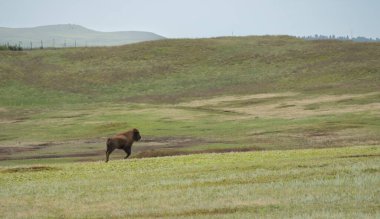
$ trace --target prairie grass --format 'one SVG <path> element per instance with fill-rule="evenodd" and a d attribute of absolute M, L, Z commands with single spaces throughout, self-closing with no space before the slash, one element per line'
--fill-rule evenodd
<path fill-rule="evenodd" d="M 361 145 L 378 145 L 380 141 L 380 98 L 379 93 L 380 43 L 359 43 L 335 41 L 307 41 L 285 36 L 258 36 L 253 37 L 229 37 L 206 39 L 188 39 L 166 40 L 114 47 L 74 48 L 50 50 L 38 50 L 17 52 L 0 51 L 0 166 L 20 160 L 34 162 L 39 159 L 57 161 L 98 160 L 103 158 L 105 140 L 109 136 L 133 127 L 139 128 L 144 140 L 135 145 L 133 155 L 137 157 L 225 151 L 337 147 Z M 123 155 L 115 153 L 115 159 Z"/>
<path fill-rule="evenodd" d="M 380 54 L 380 43 L 360 43 L 336 41 L 307 41 L 285 36 L 265 36 L 261 37 L 233 37 L 191 40 L 187 39 L 155 41 L 117 47 L 100 48 L 76 48 L 52 50 L 15 52 L 0 51 L 0 105 L 12 106 L 59 105 L 67 103 L 122 102 L 176 103 L 193 99 L 207 98 L 224 95 L 294 92 L 319 95 L 324 94 L 368 93 L 380 90 L 379 84 Z"/>
<path fill-rule="evenodd" d="M 0 218 L 247 218 L 380 218 L 380 192 L 380 95 L 380 44 L 333 41 L 305 41 L 285 36 L 265 36 L 261 37 L 229 37 L 193 40 L 189 39 L 167 40 L 104 48 L 77 48 L 15 52 L 0 51 Z M 107 137 L 134 127 L 139 128 L 143 138 L 133 146 L 132 160 L 122 160 L 124 152 L 115 150 L 109 163 L 104 164 L 105 142 Z M 145 158 L 165 155 L 172 157 Z"/>
<path fill-rule="evenodd" d="M 179 104 L 112 104 L 108 103 L 80 104 L 68 104 L 59 107 L 55 106 L 47 108 L 39 107 L 32 107 L 27 110 L 19 108 L 5 108 L 0 114 L 2 131 L 0 135 L 0 149 L 4 152 L 0 157 L 0 165 L 5 165 L 21 159 L 47 159 L 71 157 L 75 160 L 98 160 L 104 158 L 105 142 L 108 137 L 129 128 L 138 127 L 144 139 L 134 145 L 132 156 L 139 157 L 164 156 L 180 154 L 230 151 L 336 147 L 363 145 L 378 145 L 380 141 L 380 108 L 374 99 L 374 93 L 366 94 L 346 95 L 343 99 L 341 95 L 317 96 L 270 94 L 252 97 L 242 96 L 213 98 L 196 101 L 183 102 Z M 362 102 L 352 105 L 347 103 L 334 105 L 335 101 L 349 100 L 354 97 Z M 311 97 L 312 103 L 320 105 L 318 109 L 310 109 Z M 116 160 L 121 157 L 122 152 L 115 155 Z"/>
<path fill-rule="evenodd" d="M 94 162 L 63 164 L 40 164 L 12 166 L 0 168 L 0 218 L 49 218 L 53 217 L 76 218 L 122 218 L 131 217 L 152 218 L 156 217 L 175 218 L 181 217 L 186 218 L 254 218 L 258 217 L 273 218 L 318 218 L 322 217 L 347 218 L 375 218 L 379 216 L 380 192 L 380 146 L 362 146 L 330 149 L 317 149 L 216 154 L 203 154 L 158 158 L 134 159 L 105 162 Z"/>

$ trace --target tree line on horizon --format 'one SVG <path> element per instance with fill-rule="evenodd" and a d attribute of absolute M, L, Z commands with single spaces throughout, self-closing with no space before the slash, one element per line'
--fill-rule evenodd
<path fill-rule="evenodd" d="M 375 38 L 369 37 L 371 38 L 360 36 L 355 37 L 345 36 L 339 36 L 331 35 L 325 36 L 327 35 L 320 35 L 316 34 L 314 35 L 296 37 L 306 40 L 339 40 L 344 41 L 363 42 L 380 42 L 380 38 Z"/>

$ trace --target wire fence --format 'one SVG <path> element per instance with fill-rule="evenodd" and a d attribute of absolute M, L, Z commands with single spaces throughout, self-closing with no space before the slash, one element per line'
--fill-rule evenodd
<path fill-rule="evenodd" d="M 0 49 L 21 50 L 45 49 L 64 48 L 86 47 L 95 46 L 102 46 L 102 44 L 97 44 L 91 43 L 91 44 L 86 41 L 80 40 L 59 40 L 51 39 L 53 40 L 25 41 L 20 41 L 14 40 L 12 41 L 0 42 Z"/>

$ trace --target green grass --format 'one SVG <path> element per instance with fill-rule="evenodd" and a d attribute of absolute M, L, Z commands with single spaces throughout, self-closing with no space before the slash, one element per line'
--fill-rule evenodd
<path fill-rule="evenodd" d="M 135 217 L 150 218 L 155 217 L 176 218 L 180 217 L 189 218 L 195 217 L 206 218 L 254 218 L 258 217 L 281 218 L 326 218 L 379 218 L 380 192 L 380 146 L 363 146 L 345 148 L 236 153 L 195 155 L 159 158 L 139 159 L 112 161 L 108 163 L 96 162 L 69 164 L 40 164 L 4 167 L 0 169 L 0 218 L 49 218 L 53 217 L 76 218 L 118 218 Z"/>
<path fill-rule="evenodd" d="M 28 110 L 17 108 L 9 108 L 7 112 L 0 113 L 2 120 L 0 137 L 3 150 L 9 153 L 2 153 L 0 165 L 5 165 L 23 159 L 47 159 L 63 157 L 72 157 L 76 160 L 91 160 L 104 158 L 105 143 L 107 137 L 127 129 L 138 127 L 143 137 L 143 142 L 137 142 L 133 148 L 133 157 L 156 156 L 195 153 L 249 150 L 264 150 L 352 146 L 364 144 L 377 145 L 380 141 L 380 118 L 376 108 L 367 108 L 366 104 L 354 107 L 348 106 L 341 113 L 339 106 L 324 106 L 321 112 L 308 109 L 299 104 L 294 107 L 279 107 L 290 101 L 300 101 L 298 96 L 292 98 L 288 98 L 274 104 L 266 101 L 253 103 L 254 109 L 262 107 L 273 107 L 256 116 L 242 113 L 233 113 L 237 109 L 249 109 L 250 105 L 244 105 L 234 100 L 230 102 L 222 101 L 220 105 L 215 104 L 206 108 L 193 107 L 167 104 L 163 105 L 147 104 L 71 104 L 60 107 L 51 107 L 47 108 L 33 107 Z M 364 107 L 362 111 L 354 112 L 360 107 Z M 288 113 L 296 113 L 291 118 Z M 275 112 L 273 116 L 266 113 Z M 207 103 L 212 100 L 201 100 Z M 252 113 L 258 113 L 257 109 Z"/>
<path fill-rule="evenodd" d="M 189 39 L 167 40 L 104 48 L 76 48 L 14 52 L 0 50 L 0 166 L 24 159 L 53 159 L 70 157 L 76 160 L 92 160 L 103 158 L 105 138 L 133 127 L 139 128 L 146 142 L 136 143 L 133 153 L 135 157 L 235 150 L 262 150 L 333 147 L 363 145 L 376 145 L 380 143 L 379 91 L 380 43 L 359 43 L 335 41 L 307 41 L 285 36 L 266 36 L 262 37 L 228 37 L 208 39 Z"/>
<path fill-rule="evenodd" d="M 266 36 L 262 37 L 232 37 L 192 40 L 188 39 L 168 40 L 105 48 L 78 48 L 16 52 L 0 51 L 0 218 L 124 218 L 128 217 L 205 218 L 379 218 L 380 194 L 380 146 L 380 44 L 331 41 L 306 41 L 284 36 Z M 139 129 L 143 138 L 134 144 L 131 160 L 122 160 L 125 153 L 117 149 L 111 156 L 111 161 L 105 165 L 105 142 L 108 137 L 134 127 Z"/>
<path fill-rule="evenodd" d="M 88 101 L 86 96 L 79 94 L 71 93 L 67 93 L 62 91 L 50 90 L 46 90 L 39 88 L 27 86 L 23 85 L 18 82 L 12 82 L 12 81 L 0 87 L 0 101 L 3 105 L 7 106 L 22 107 L 45 106 L 60 105 L 63 103 L 69 104 L 72 103 L 80 103 L 84 101 Z"/>
<path fill-rule="evenodd" d="M 285 36 L 267 36 L 265 37 L 242 37 L 188 40 L 166 40 L 109 48 L 78 48 L 36 51 L 14 52 L 0 51 L 1 105 L 15 106 L 46 105 L 79 102 L 111 102 L 116 101 L 166 103 L 202 97 L 209 97 L 217 95 L 258 93 L 292 91 L 317 94 L 356 93 L 379 91 L 380 43 L 359 43 L 335 41 L 307 41 Z M 12 92 L 11 99 L 5 96 Z M 33 96 L 42 96 L 43 100 Z M 31 98 L 24 98 L 30 93 Z"/>

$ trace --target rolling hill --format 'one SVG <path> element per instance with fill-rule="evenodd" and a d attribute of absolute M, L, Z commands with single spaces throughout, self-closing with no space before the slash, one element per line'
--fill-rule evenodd
<path fill-rule="evenodd" d="M 209 97 L 220 95 L 250 94 L 291 91 L 312 94 L 338 94 L 372 92 L 380 90 L 380 43 L 361 43 L 337 41 L 306 41 L 286 36 L 259 36 L 255 37 L 231 37 L 208 39 L 193 39 L 161 40 L 109 48 L 90 48 L 28 51 L 20 52 L 0 52 L 0 74 L 3 91 L 15 86 L 21 96 L 12 100 L 20 100 L 24 91 L 30 94 L 30 88 L 42 95 L 61 93 L 67 97 L 77 97 L 82 101 L 114 101 L 170 103 L 189 99 Z M 60 99 L 60 103 L 71 100 L 76 98 Z"/>
<path fill-rule="evenodd" d="M 286 36 L 253 36 L 249 37 L 227 37 L 208 39 L 176 39 L 152 41 L 113 47 L 70 48 L 16 51 L 0 50 L 0 218 L 379 218 L 380 146 L 380 43 L 362 43 L 335 41 L 306 41 Z M 125 153 L 120 149 L 112 153 L 109 163 L 105 163 L 105 143 L 108 137 L 131 128 L 138 128 L 143 139 L 133 145 L 131 159 L 123 160 Z"/>
<path fill-rule="evenodd" d="M 6 44 L 15 45 L 20 43 L 22 47 L 27 48 L 33 47 L 34 48 L 39 48 L 42 40 L 43 47 L 68 47 L 101 46 L 112 46 L 148 41 L 164 39 L 164 37 L 158 35 L 150 32 L 136 31 L 105 32 L 102 32 L 91 30 L 79 25 L 69 24 L 63 24 L 59 25 L 52 25 L 29 28 L 12 28 L 0 27 L 0 44 Z"/>
<path fill-rule="evenodd" d="M 104 141 L 109 136 L 133 127 L 139 128 L 144 139 L 133 148 L 132 157 L 145 157 L 214 152 L 336 147 L 380 144 L 380 43 L 360 43 L 345 41 L 308 41 L 286 36 L 253 36 L 249 37 L 227 37 L 207 39 L 176 39 L 153 41 L 114 47 L 74 48 L 19 51 L 0 51 L 0 163 L 39 162 L 43 159 L 66 162 L 76 160 L 104 160 Z M 110 160 L 122 158 L 124 152 L 115 152 Z"/>

